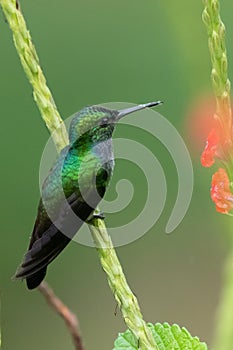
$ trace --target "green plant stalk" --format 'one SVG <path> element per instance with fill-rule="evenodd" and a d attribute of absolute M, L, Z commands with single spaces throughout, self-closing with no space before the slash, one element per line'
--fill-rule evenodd
<path fill-rule="evenodd" d="M 39 60 L 29 32 L 22 14 L 17 5 L 16 0 L 0 0 L 0 4 L 12 31 L 14 43 L 27 77 L 33 88 L 33 95 L 36 103 L 58 150 L 59 151 L 68 144 L 68 138 L 66 129 L 57 109 L 50 91 L 46 84 L 46 80 L 39 64 Z M 103 220 L 99 219 L 94 219 L 92 223 L 89 227 L 94 241 L 99 254 L 102 266 L 107 275 L 108 281 L 118 304 L 122 312 L 126 324 L 138 340 L 139 348 L 143 350 L 157 350 L 156 344 L 151 331 L 143 320 L 137 300 L 128 285 L 121 266 L 109 236 Z"/>
<path fill-rule="evenodd" d="M 0 0 L 0 3 L 6 18 L 12 31 L 14 43 L 26 75 L 33 88 L 33 97 L 40 111 L 42 117 L 49 131 L 52 135 L 53 139 L 58 151 L 65 147 L 68 143 L 68 138 L 66 129 L 61 117 L 60 116 L 50 91 L 47 86 L 45 77 L 39 64 L 39 60 L 29 32 L 27 29 L 24 18 L 18 7 L 16 0 Z"/>
<path fill-rule="evenodd" d="M 230 91 L 230 82 L 228 78 L 228 70 L 227 55 L 225 41 L 225 27 L 220 16 L 220 7 L 219 0 L 204 0 L 205 7 L 203 13 L 203 20 L 207 28 L 209 49 L 211 58 L 212 66 L 211 77 L 216 100 L 216 113 L 215 117 L 222 127 L 225 143 L 231 142 L 232 134 L 232 117 Z M 217 313 L 216 326 L 213 345 L 213 350 L 232 350 L 233 346 L 233 262 L 233 244 L 231 244 L 231 248 L 225 264 L 224 284 L 220 301 Z"/>
<path fill-rule="evenodd" d="M 233 307 L 233 245 L 232 243 L 229 255 L 226 260 L 225 264 L 224 273 L 224 288 L 222 291 L 220 302 L 216 316 L 216 328 L 214 336 L 213 345 L 213 350 L 232 350 L 233 346 L 233 311 L 232 313 Z"/>
<path fill-rule="evenodd" d="M 89 226 L 101 261 L 101 264 L 108 277 L 108 282 L 124 318 L 126 324 L 138 341 L 139 349 L 148 350 L 157 349 L 156 343 L 151 331 L 143 319 L 137 299 L 128 285 L 121 266 L 117 256 L 103 220 L 94 218 L 92 221 L 92 225 Z"/>
<path fill-rule="evenodd" d="M 216 99 L 217 104 L 216 117 L 220 124 L 224 132 L 224 136 L 226 141 L 231 140 L 232 117 L 231 112 L 230 86 L 230 82 L 228 78 L 228 68 L 227 55 L 225 41 L 225 27 L 221 19 L 220 14 L 220 7 L 219 0 L 204 0 L 205 7 L 203 13 L 202 17 L 207 29 L 209 49 L 211 58 L 212 65 L 212 69 L 211 73 L 212 83 Z"/>

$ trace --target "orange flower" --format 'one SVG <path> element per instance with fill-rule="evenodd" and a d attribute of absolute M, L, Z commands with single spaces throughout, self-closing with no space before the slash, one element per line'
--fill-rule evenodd
<path fill-rule="evenodd" d="M 212 176 L 211 197 L 216 206 L 216 210 L 219 212 L 226 214 L 233 208 L 233 195 L 230 190 L 230 182 L 228 176 L 224 168 L 219 168 L 217 172 Z"/>

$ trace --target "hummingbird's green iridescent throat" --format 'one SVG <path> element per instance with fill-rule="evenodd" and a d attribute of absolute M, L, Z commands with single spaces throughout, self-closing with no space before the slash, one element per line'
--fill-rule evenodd
<path fill-rule="evenodd" d="M 71 122 L 69 130 L 69 145 L 62 150 L 44 182 L 42 187 L 37 216 L 27 252 L 15 275 L 16 279 L 26 279 L 27 285 L 29 289 L 34 289 L 41 283 L 45 276 L 48 264 L 53 261 L 72 239 L 83 223 L 87 221 L 93 213 L 100 201 L 103 197 L 112 175 L 114 167 L 114 158 L 112 136 L 115 127 L 117 123 L 122 117 L 140 110 L 153 107 L 163 103 L 159 101 L 135 106 L 121 110 L 113 110 L 97 105 L 84 108 L 75 114 Z"/>

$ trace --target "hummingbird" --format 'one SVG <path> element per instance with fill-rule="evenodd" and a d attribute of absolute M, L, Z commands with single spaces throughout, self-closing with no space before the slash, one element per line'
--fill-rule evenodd
<path fill-rule="evenodd" d="M 97 105 L 86 107 L 75 114 L 71 122 L 69 130 L 69 145 L 62 150 L 55 163 L 49 172 L 42 186 L 41 197 L 38 208 L 37 216 L 32 233 L 28 249 L 21 264 L 16 271 L 15 279 L 26 280 L 28 289 L 33 289 L 39 286 L 45 277 L 48 265 L 53 261 L 68 244 L 72 239 L 84 222 L 88 222 L 95 215 L 94 212 L 97 206 L 104 195 L 107 187 L 112 176 L 114 167 L 114 158 L 112 137 L 116 124 L 120 119 L 129 114 L 143 109 L 161 104 L 161 100 L 131 107 L 126 109 L 118 110 L 113 110 Z"/>

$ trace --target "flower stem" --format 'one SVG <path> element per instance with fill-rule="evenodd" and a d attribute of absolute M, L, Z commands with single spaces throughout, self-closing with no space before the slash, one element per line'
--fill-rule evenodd
<path fill-rule="evenodd" d="M 220 5 L 219 0 L 204 0 L 205 7 L 203 13 L 203 20 L 207 28 L 209 49 L 212 63 L 212 68 L 211 77 L 217 105 L 216 114 L 216 118 L 221 128 L 222 133 L 221 138 L 222 147 L 232 145 L 232 117 L 230 91 L 230 82 L 228 78 L 228 70 L 227 55 L 225 41 L 225 27 L 220 16 Z M 218 309 L 216 323 L 217 321 L 213 350 L 232 350 L 233 338 L 233 253 L 233 244 L 231 244 L 231 249 L 228 257 L 226 261 L 223 291 Z M 227 167 L 229 175 L 231 175 L 229 168 L 229 159 L 224 166 Z M 229 158 L 232 159 L 232 147 L 229 147 Z M 222 187 L 223 182 L 219 183 Z"/>
<path fill-rule="evenodd" d="M 27 77 L 33 88 L 33 95 L 42 116 L 53 139 L 58 151 L 65 147 L 68 143 L 67 131 L 57 109 L 50 91 L 46 84 L 46 80 L 39 64 L 39 60 L 35 48 L 32 43 L 31 37 L 20 9 L 16 0 L 0 0 L 0 4 L 12 31 L 14 43 Z M 103 220 L 99 219 L 93 219 L 93 224 L 89 226 L 99 254 L 102 266 L 107 275 L 110 287 L 119 306 L 122 311 L 125 322 L 129 328 L 138 340 L 139 347 L 143 350 L 157 350 L 156 344 L 151 331 L 147 326 L 143 318 L 136 298 L 130 289 L 128 285 L 121 266 L 109 236 Z"/>
<path fill-rule="evenodd" d="M 228 68 L 227 55 L 225 41 L 225 27 L 221 19 L 220 14 L 220 7 L 219 0 L 204 0 L 205 7 L 203 13 L 202 17 L 207 29 L 209 49 L 211 58 L 212 66 L 211 77 L 217 105 L 216 116 L 217 120 L 220 124 L 223 131 L 224 139 L 225 142 L 231 142 L 231 131 L 232 123 L 230 95 L 230 82 L 228 78 Z"/>

